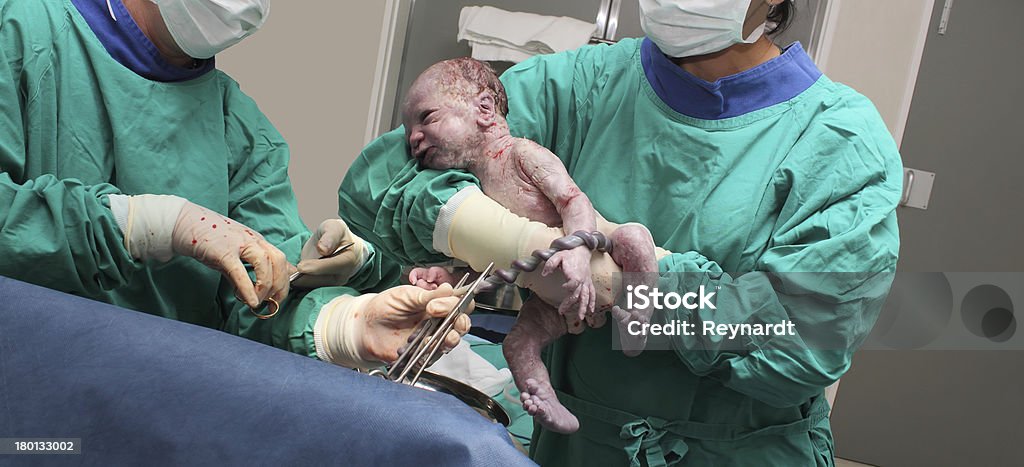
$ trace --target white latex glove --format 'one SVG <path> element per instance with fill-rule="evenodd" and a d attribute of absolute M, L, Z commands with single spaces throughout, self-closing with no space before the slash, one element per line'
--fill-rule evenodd
<path fill-rule="evenodd" d="M 314 327 L 314 338 L 317 354 L 320 359 L 351 368 L 375 368 L 397 360 L 399 349 L 406 345 L 411 334 L 421 322 L 429 318 L 441 318 L 447 315 L 459 301 L 450 285 L 444 284 L 435 290 L 429 291 L 410 285 L 397 286 L 378 294 L 368 294 L 356 297 L 344 296 L 336 298 L 322 308 Z M 446 352 L 457 345 L 470 326 L 469 315 L 463 315 L 456 321 L 453 329 L 445 338 L 442 350 Z M 471 302 L 467 314 L 476 304 Z"/>
<path fill-rule="evenodd" d="M 262 235 L 242 224 L 193 203 L 185 203 L 173 229 L 172 238 L 173 251 L 178 254 L 192 257 L 225 275 L 235 286 L 238 297 L 250 307 L 256 308 L 269 297 L 280 303 L 287 295 L 289 288 L 288 278 L 293 268 L 288 262 L 285 254 L 265 240 Z M 251 280 L 242 262 L 252 264 L 256 277 L 256 283 Z"/>
<path fill-rule="evenodd" d="M 288 277 L 293 269 L 282 252 L 265 240 L 261 234 L 229 218 L 176 196 L 158 195 L 109 195 L 111 209 L 125 237 L 125 246 L 134 258 L 144 261 L 148 260 L 167 261 L 175 254 L 192 257 L 220 272 L 232 282 L 240 299 L 254 309 L 269 297 L 281 302 L 288 293 Z M 256 275 L 255 285 L 250 279 L 242 262 L 252 264 Z"/>
<path fill-rule="evenodd" d="M 317 230 L 304 245 L 297 268 L 303 275 L 294 281 L 296 286 L 308 288 L 343 285 L 361 268 L 366 260 L 368 253 L 365 242 L 353 233 L 342 219 L 329 219 L 322 222 Z M 332 258 L 319 259 L 331 254 L 339 247 L 350 242 L 354 243 L 352 247 Z"/>

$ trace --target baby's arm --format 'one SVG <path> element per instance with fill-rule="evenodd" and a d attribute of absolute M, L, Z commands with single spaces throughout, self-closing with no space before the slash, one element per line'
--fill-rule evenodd
<path fill-rule="evenodd" d="M 559 159 L 548 149 L 530 140 L 518 139 L 516 145 L 516 154 L 521 170 L 555 207 L 562 220 L 562 230 L 567 235 L 579 231 L 594 232 L 596 228 L 596 213 L 588 197 L 583 193 L 572 179 Z M 567 315 L 576 307 L 576 317 L 581 320 L 594 311 L 596 297 L 590 271 L 591 252 L 585 245 L 574 249 L 558 253 L 546 262 L 543 272 L 545 276 L 561 268 L 568 280 L 563 286 L 574 291 L 559 307 L 560 314 Z"/>
<path fill-rule="evenodd" d="M 596 213 L 589 199 L 574 182 L 557 156 L 546 148 L 532 141 L 525 139 L 518 139 L 516 147 L 518 159 L 523 172 L 529 179 L 554 205 L 562 219 L 563 229 L 567 235 L 579 230 L 590 232 L 596 231 Z"/>

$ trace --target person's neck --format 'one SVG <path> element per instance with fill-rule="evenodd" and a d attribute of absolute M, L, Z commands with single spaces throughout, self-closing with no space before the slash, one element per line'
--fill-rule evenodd
<path fill-rule="evenodd" d="M 174 41 L 160 15 L 159 7 L 148 0 L 123 0 L 123 3 L 142 32 L 154 45 L 162 57 L 170 64 L 183 68 L 189 68 L 195 63 L 194 59 L 183 52 Z"/>
<path fill-rule="evenodd" d="M 506 122 L 501 120 L 485 130 L 483 134 L 483 140 L 478 154 L 470 160 L 469 170 L 479 177 L 485 172 L 494 170 L 511 160 L 511 148 L 516 138 L 511 135 Z"/>
<path fill-rule="evenodd" d="M 670 59 L 676 64 L 686 71 L 707 82 L 715 82 L 722 78 L 743 72 L 767 62 L 779 56 L 782 52 L 767 36 L 763 36 L 753 44 L 736 44 L 719 52 L 693 57 L 676 58 Z"/>

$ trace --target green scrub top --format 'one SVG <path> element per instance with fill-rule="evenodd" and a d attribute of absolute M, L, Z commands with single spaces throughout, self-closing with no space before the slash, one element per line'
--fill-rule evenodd
<path fill-rule="evenodd" d="M 563 337 L 549 347 L 545 360 L 561 401 L 580 418 L 581 431 L 568 437 L 538 428 L 530 450 L 541 465 L 831 465 L 833 446 L 823 391 L 849 368 L 853 352 L 870 330 L 884 300 L 896 263 L 899 244 L 895 212 L 902 189 L 902 169 L 897 147 L 873 105 L 860 94 L 823 76 L 788 101 L 730 118 L 704 121 L 678 113 L 659 99 L 644 74 L 638 40 L 624 40 L 613 46 L 587 46 L 571 52 L 535 57 L 510 69 L 502 77 L 510 101 L 509 125 L 515 135 L 535 140 L 557 154 L 598 211 L 614 222 L 640 222 L 649 228 L 657 244 L 675 252 L 658 264 L 662 272 L 691 272 L 685 275 L 663 275 L 681 289 L 696 290 L 699 284 L 718 291 L 718 323 L 773 322 L 786 317 L 831 345 L 820 348 L 800 342 L 801 336 L 749 339 L 743 349 L 731 349 L 705 339 L 676 338 L 671 351 L 647 351 L 633 359 L 612 348 L 612 326 Z M 408 156 L 401 128 L 371 143 L 350 170 L 338 193 L 352 228 L 407 263 L 441 259 L 430 246 L 439 209 L 453 193 L 477 181 L 463 172 L 418 170 Z M 749 273 L 834 272 L 856 273 L 809 276 L 812 280 L 791 279 L 794 292 L 781 292 L 763 275 Z M 681 309 L 678 319 L 693 320 L 697 312 Z M 762 79 L 771 82 L 770 65 Z"/>
<path fill-rule="evenodd" d="M 193 259 L 180 257 L 163 264 L 141 264 L 129 256 L 107 200 L 109 194 L 173 194 L 216 211 L 257 230 L 295 262 L 309 233 L 300 218 L 287 172 L 289 150 L 281 135 L 231 78 L 216 69 L 188 82 L 164 83 L 142 78 L 113 59 L 69 0 L 0 0 L 0 213 L 0 275 L 133 309 L 227 331 L 308 355 L 315 354 L 311 330 L 324 295 L 304 301 L 291 300 L 275 319 L 259 321 L 237 300 L 227 279 Z M 379 285 L 382 274 L 379 255 L 374 254 L 351 286 L 360 289 Z"/>

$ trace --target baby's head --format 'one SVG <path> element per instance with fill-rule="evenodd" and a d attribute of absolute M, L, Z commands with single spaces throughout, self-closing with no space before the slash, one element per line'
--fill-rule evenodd
<path fill-rule="evenodd" d="M 495 72 L 485 63 L 468 57 L 443 61 L 433 65 L 421 74 L 412 85 L 403 106 L 402 117 L 411 153 L 423 166 L 436 169 L 467 168 L 471 160 L 479 154 L 490 138 L 500 136 L 500 132 L 488 131 L 491 127 L 504 129 L 507 134 L 504 117 L 508 110 L 508 103 L 504 88 Z"/>

